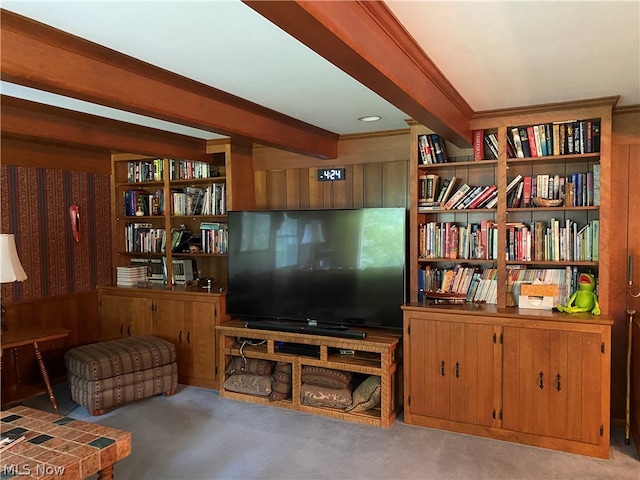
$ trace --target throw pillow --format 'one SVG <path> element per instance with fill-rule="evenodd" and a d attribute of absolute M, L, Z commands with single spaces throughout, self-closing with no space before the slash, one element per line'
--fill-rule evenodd
<path fill-rule="evenodd" d="M 354 391 L 352 397 L 352 404 L 344 409 L 349 412 L 358 412 L 367 410 L 379 406 L 381 402 L 381 377 L 373 375 L 364 380 Z"/>
<path fill-rule="evenodd" d="M 272 386 L 272 391 L 269 396 L 269 400 L 274 401 L 287 399 L 291 397 L 292 383 L 291 385 L 292 366 L 290 363 L 282 362 L 277 362 L 275 368 L 272 378 L 273 379 Z"/>
<path fill-rule="evenodd" d="M 303 383 L 301 387 L 301 402 L 306 405 L 326 407 L 339 409 L 343 409 L 352 403 L 351 392 L 349 388 L 338 389 L 306 384 Z"/>
<path fill-rule="evenodd" d="M 225 381 L 223 386 L 227 390 L 235 392 L 260 396 L 269 396 L 272 391 L 271 378 L 270 376 L 247 374 L 236 374 L 228 377 Z"/>
<path fill-rule="evenodd" d="M 303 367 L 301 377 L 303 383 L 324 387 L 339 389 L 343 389 L 349 386 L 352 376 L 351 372 L 336 370 L 308 365 Z"/>
<path fill-rule="evenodd" d="M 225 370 L 226 375 L 239 374 L 270 375 L 273 371 L 274 361 L 253 358 L 233 357 Z"/>

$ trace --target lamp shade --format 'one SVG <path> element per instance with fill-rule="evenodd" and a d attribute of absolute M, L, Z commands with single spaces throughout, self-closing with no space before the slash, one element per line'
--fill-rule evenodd
<path fill-rule="evenodd" d="M 15 238 L 13 234 L 0 234 L 0 283 L 7 283 L 26 280 L 27 276 L 20 262 L 16 249 Z"/>
<path fill-rule="evenodd" d="M 301 244 L 307 244 L 320 243 L 325 241 L 322 231 L 321 224 L 318 220 L 313 220 L 312 222 L 306 225 L 304 231 L 302 241 L 301 239 Z"/>

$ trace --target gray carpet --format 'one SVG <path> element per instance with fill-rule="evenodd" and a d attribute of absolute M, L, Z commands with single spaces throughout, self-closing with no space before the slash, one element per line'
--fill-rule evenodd
<path fill-rule="evenodd" d="M 130 431 L 133 439 L 132 454 L 115 466 L 116 480 L 138 479 L 465 479 L 640 479 L 640 465 L 633 446 L 624 445 L 624 432 L 618 428 L 612 432 L 611 460 L 604 460 L 408 425 L 398 420 L 387 430 L 277 408 L 221 399 L 216 391 L 180 385 L 176 394 L 171 397 L 160 396 L 130 404 L 97 417 L 91 417 L 85 408 L 71 403 L 64 384 L 55 388 L 61 414 Z M 24 403 L 52 412 L 47 396 L 38 396 Z"/>

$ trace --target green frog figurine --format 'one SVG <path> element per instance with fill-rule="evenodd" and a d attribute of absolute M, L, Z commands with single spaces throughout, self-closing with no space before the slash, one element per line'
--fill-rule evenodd
<path fill-rule="evenodd" d="M 598 302 L 597 296 L 594 292 L 596 285 L 595 277 L 593 275 L 586 273 L 581 273 L 579 279 L 579 288 L 570 298 L 566 306 L 558 305 L 557 309 L 561 312 L 571 313 L 590 312 L 594 315 L 600 315 L 600 308 Z"/>

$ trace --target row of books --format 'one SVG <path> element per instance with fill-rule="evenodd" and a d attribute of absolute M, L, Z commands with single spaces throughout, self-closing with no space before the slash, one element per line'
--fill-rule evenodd
<path fill-rule="evenodd" d="M 577 266 L 567 266 L 561 269 L 544 269 L 528 268 L 525 266 L 515 266 L 513 265 L 508 267 L 508 275 L 512 282 L 513 288 L 513 292 L 516 298 L 520 295 L 521 287 L 522 283 L 533 283 L 537 281 L 547 284 L 558 285 L 558 293 L 557 304 L 566 305 L 569 300 L 571 295 L 579 289 L 579 271 Z"/>
<path fill-rule="evenodd" d="M 199 179 L 215 177 L 219 176 L 219 169 L 209 163 L 189 160 L 169 159 L 170 170 L 169 175 L 170 180 L 185 179 Z M 154 159 L 129 161 L 127 165 L 127 182 L 132 183 L 155 181 L 162 181 L 165 179 L 164 164 L 164 160 L 160 158 Z"/>
<path fill-rule="evenodd" d="M 131 183 L 157 181 L 164 181 L 164 160 L 160 158 L 154 159 L 133 161 L 129 161 L 127 165 L 128 168 L 127 173 L 127 181 Z"/>
<path fill-rule="evenodd" d="M 190 245 L 198 245 L 203 253 L 213 253 L 226 254 L 228 246 L 228 232 L 226 223 L 208 222 L 200 222 L 200 237 L 194 235 L 190 230 L 183 228 L 172 229 L 170 236 L 170 248 L 172 252 L 183 252 L 188 251 Z M 152 253 L 164 253 L 167 249 L 167 236 L 165 228 L 154 228 L 151 223 L 139 222 L 128 222 L 125 227 L 125 250 L 129 252 Z"/>
<path fill-rule="evenodd" d="M 166 230 L 163 228 L 155 228 L 151 223 L 141 222 L 128 222 L 125 226 L 125 250 L 129 252 L 154 253 L 161 253 L 166 251 Z"/>
<path fill-rule="evenodd" d="M 480 269 L 474 266 L 465 266 L 457 263 L 454 268 L 440 268 L 429 266 L 418 271 L 418 289 L 420 296 L 428 295 L 428 292 L 448 293 L 464 295 L 467 302 L 497 304 L 497 268 Z"/>
<path fill-rule="evenodd" d="M 124 216 L 134 216 L 138 212 L 142 212 L 143 216 L 156 215 L 160 216 L 164 214 L 164 197 L 162 189 L 152 193 L 151 193 L 143 189 L 128 189 L 123 192 L 123 200 Z"/>
<path fill-rule="evenodd" d="M 203 253 L 209 253 L 226 254 L 228 246 L 228 233 L 227 224 L 212 222 L 203 222 L 200 224 L 201 236 L 201 249 Z"/>
<path fill-rule="evenodd" d="M 462 264 L 457 264 L 451 268 L 428 266 L 418 271 L 418 290 L 421 296 L 427 295 L 431 292 L 459 294 L 465 295 L 466 302 L 497 304 L 497 268 L 491 268 L 480 269 L 476 266 L 469 266 Z M 580 273 L 577 266 L 569 266 L 558 269 L 544 269 L 528 268 L 524 266 L 510 266 L 508 274 L 513 286 L 513 292 L 517 299 L 523 283 L 533 283 L 537 281 L 547 284 L 558 285 L 558 296 L 555 304 L 565 305 L 569 300 L 571 295 L 579 289 L 578 277 Z"/>
<path fill-rule="evenodd" d="M 172 215 L 222 215 L 226 214 L 226 185 L 215 183 L 205 188 L 189 186 L 182 190 L 178 189 L 172 189 L 170 193 L 171 197 Z"/>
<path fill-rule="evenodd" d="M 566 176 L 555 174 L 542 174 L 527 176 L 518 176 L 518 184 L 510 193 L 507 198 L 507 208 L 523 208 L 537 206 L 535 199 L 560 200 L 562 205 L 569 207 L 586 206 L 600 206 L 600 165 L 594 165 L 593 172 L 573 173 Z"/>
<path fill-rule="evenodd" d="M 226 184 L 214 184 L 205 188 L 188 186 L 183 189 L 172 188 L 170 194 L 171 214 L 176 215 L 226 215 Z M 143 189 L 128 189 L 123 192 L 123 204 L 124 216 L 136 216 L 137 213 L 143 216 L 163 216 L 165 211 L 163 190 L 158 190 L 153 193 Z"/>
<path fill-rule="evenodd" d="M 481 185 L 473 186 L 460 180 L 459 178 L 454 176 L 450 179 L 444 179 L 440 186 L 440 177 L 436 174 L 429 174 L 419 176 L 419 186 L 418 211 L 475 209 L 486 208 L 494 208 L 497 202 L 497 189 L 496 185 Z"/>
<path fill-rule="evenodd" d="M 507 223 L 507 236 L 506 257 L 507 261 L 599 261 L 599 245 L 600 223 L 597 218 L 580 227 L 577 222 L 568 219 L 563 222 L 557 219 L 551 219 L 548 225 L 541 221 L 537 221 L 530 225 L 523 223 Z"/>
<path fill-rule="evenodd" d="M 595 153 L 600 151 L 600 121 L 590 119 L 573 121 L 547 123 L 539 125 L 516 126 L 512 127 L 508 131 L 515 147 L 515 153 L 518 158 L 552 156 L 574 154 Z"/>
<path fill-rule="evenodd" d="M 419 153 L 418 157 L 422 164 L 431 164 L 444 163 L 448 162 L 448 156 L 445 139 L 437 134 L 420 134 L 418 137 L 418 145 Z"/>
<path fill-rule="evenodd" d="M 600 151 L 600 121 L 596 119 L 548 123 L 536 125 L 515 126 L 508 128 L 506 149 L 508 158 L 518 158 L 552 156 L 574 154 L 595 153 Z M 479 129 L 473 131 L 473 157 L 475 161 L 498 158 L 499 150 L 497 133 Z"/>
<path fill-rule="evenodd" d="M 497 225 L 492 220 L 484 220 L 479 223 L 471 223 L 460 226 L 452 222 L 431 222 L 419 224 L 418 254 L 420 258 L 431 259 L 477 259 L 496 260 L 498 256 L 498 232 Z"/>

